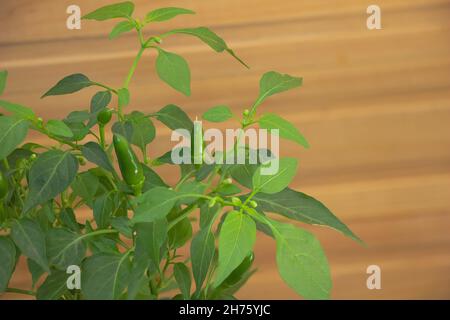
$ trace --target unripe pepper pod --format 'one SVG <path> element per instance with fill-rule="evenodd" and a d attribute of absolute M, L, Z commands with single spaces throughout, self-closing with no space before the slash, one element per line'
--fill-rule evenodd
<path fill-rule="evenodd" d="M 109 123 L 112 117 L 112 110 L 108 108 L 105 108 L 99 112 L 97 116 L 97 120 L 99 124 L 104 126 L 105 125 Z"/>
<path fill-rule="evenodd" d="M 113 137 L 113 142 L 115 151 L 118 161 L 120 169 L 122 176 L 125 181 L 134 191 L 135 195 L 139 195 L 141 192 L 143 184 L 145 179 L 142 167 L 139 161 L 131 147 L 126 139 L 122 135 L 115 134 Z"/>
<path fill-rule="evenodd" d="M 7 196 L 9 189 L 8 181 L 6 177 L 4 176 L 3 172 L 0 172 L 0 200 L 2 200 Z"/>

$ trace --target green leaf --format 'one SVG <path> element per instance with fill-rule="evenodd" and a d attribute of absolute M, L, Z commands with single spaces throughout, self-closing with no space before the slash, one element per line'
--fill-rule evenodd
<path fill-rule="evenodd" d="M 190 71 L 188 64 L 184 58 L 176 54 L 168 52 L 158 48 L 159 53 L 156 62 L 156 70 L 160 79 L 176 90 L 182 93 L 187 96 L 190 96 L 191 92 L 190 85 L 191 78 Z"/>
<path fill-rule="evenodd" d="M 220 105 L 211 108 L 203 114 L 202 118 L 205 120 L 212 122 L 223 122 L 228 120 L 232 118 L 233 116 L 232 112 L 228 106 Z"/>
<path fill-rule="evenodd" d="M 237 194 L 241 192 L 241 189 L 237 186 L 233 184 L 227 184 L 219 187 L 217 190 L 218 193 L 224 196 L 228 196 Z"/>
<path fill-rule="evenodd" d="M 128 89 L 126 88 L 122 88 L 118 90 L 118 103 L 120 107 L 125 107 L 129 105 L 130 101 L 130 94 Z"/>
<path fill-rule="evenodd" d="M 175 278 L 177 282 L 184 299 L 188 300 L 190 297 L 191 283 L 191 279 L 190 272 L 186 265 L 182 263 L 176 263 L 173 270 Z"/>
<path fill-rule="evenodd" d="M 96 164 L 107 171 L 114 172 L 114 169 L 106 153 L 101 147 L 101 146 L 94 142 L 88 142 L 81 149 L 84 157 L 91 162 Z"/>
<path fill-rule="evenodd" d="M 64 293 L 68 292 L 67 284 L 67 280 L 68 276 L 66 272 L 57 270 L 48 275 L 43 284 L 38 288 L 36 298 L 39 300 L 57 300 L 61 298 Z"/>
<path fill-rule="evenodd" d="M 243 186 L 251 189 L 253 185 L 252 179 L 255 173 L 259 166 L 260 165 L 254 164 L 243 164 L 241 165 L 233 165 L 233 166 L 230 171 L 231 177 Z"/>
<path fill-rule="evenodd" d="M 131 1 L 123 2 L 102 7 L 82 17 L 82 19 L 102 21 L 110 19 L 119 18 L 131 18 L 134 11 L 134 5 Z"/>
<path fill-rule="evenodd" d="M 118 299 L 127 285 L 131 269 L 131 263 L 127 253 L 122 255 L 118 254 L 109 254 L 97 254 L 90 257 L 85 260 L 82 268 L 81 289 L 84 297 L 89 300 L 107 300 Z"/>
<path fill-rule="evenodd" d="M 113 124 L 112 128 L 112 132 L 123 136 L 128 140 L 126 141 L 131 141 L 133 137 L 133 125 L 130 120 L 127 120 L 123 121 L 119 121 Z"/>
<path fill-rule="evenodd" d="M 141 255 L 148 258 L 155 269 L 159 270 L 159 264 L 161 260 L 161 249 L 166 241 L 168 232 L 168 224 L 166 219 L 158 219 L 153 222 L 147 223 L 139 223 L 135 225 L 136 235 L 136 244 L 135 259 L 140 258 L 139 255 Z"/>
<path fill-rule="evenodd" d="M 0 100 L 0 107 L 1 107 L 6 110 L 13 113 L 16 117 L 26 119 L 32 120 L 36 119 L 36 116 L 33 110 L 29 108 L 22 105 L 8 102 L 9 101 Z"/>
<path fill-rule="evenodd" d="M 260 91 L 259 96 L 253 106 L 252 111 L 269 97 L 275 94 L 279 93 L 295 88 L 300 87 L 302 84 L 303 78 L 293 77 L 287 74 L 283 74 L 273 71 L 264 74 L 260 81 Z"/>
<path fill-rule="evenodd" d="M 59 120 L 49 120 L 46 125 L 46 128 L 51 135 L 69 138 L 73 137 L 73 134 L 71 130 L 63 121 Z"/>
<path fill-rule="evenodd" d="M 273 113 L 266 113 L 258 120 L 260 127 L 263 129 L 271 130 L 272 129 L 278 129 L 281 137 L 295 142 L 306 148 L 309 148 L 309 144 L 305 138 L 295 126 L 286 120 Z"/>
<path fill-rule="evenodd" d="M 110 91 L 101 91 L 99 92 L 98 92 L 92 97 L 90 105 L 90 110 L 92 114 L 96 114 L 100 111 L 108 106 L 111 101 L 112 97 L 112 95 Z"/>
<path fill-rule="evenodd" d="M 215 241 L 213 233 L 208 228 L 204 228 L 192 239 L 190 249 L 191 260 L 192 266 L 192 270 L 196 285 L 196 292 L 199 292 L 206 277 L 213 260 L 215 252 Z"/>
<path fill-rule="evenodd" d="M 87 248 L 81 235 L 64 228 L 53 228 L 48 231 L 46 242 L 47 254 L 51 265 L 52 265 L 61 270 L 65 271 L 68 266 L 73 265 L 79 265 L 82 261 L 85 255 Z"/>
<path fill-rule="evenodd" d="M 8 117 L 4 116 L 0 116 L 0 160 L 5 159 L 9 154 L 13 152 L 16 147 L 23 142 L 28 132 L 29 125 L 27 120 L 19 118 Z"/>
<path fill-rule="evenodd" d="M 42 98 L 49 96 L 62 95 L 73 93 L 81 90 L 84 88 L 94 85 L 94 83 L 88 79 L 85 75 L 81 74 L 74 74 L 69 76 L 68 76 L 61 80 L 41 97 Z"/>
<path fill-rule="evenodd" d="M 168 32 L 166 35 L 175 34 L 184 34 L 193 36 L 198 38 L 210 47 L 217 52 L 222 52 L 226 51 L 227 52 L 241 63 L 248 68 L 248 67 L 241 59 L 237 57 L 233 50 L 228 47 L 224 40 L 215 33 L 209 29 L 205 27 L 199 27 L 197 28 L 192 28 L 176 29 Z"/>
<path fill-rule="evenodd" d="M 218 266 L 214 283 L 216 287 L 223 282 L 233 270 L 237 268 L 248 254 L 252 251 L 256 238 L 256 226 L 254 221 L 248 216 L 242 213 L 236 211 L 232 211 L 227 214 L 223 224 L 220 230 L 218 251 L 219 253 L 218 262 Z"/>
<path fill-rule="evenodd" d="M 167 228 L 168 228 L 166 219 L 162 219 L 149 223 L 139 223 L 135 225 L 135 249 L 128 289 L 128 299 L 130 300 L 135 299 L 136 295 L 137 295 L 145 276 L 145 272 L 150 264 L 153 270 L 159 270 L 159 266 L 161 257 L 161 249 L 167 238 Z"/>
<path fill-rule="evenodd" d="M 283 158 L 279 159 L 274 159 L 268 162 L 270 166 L 274 161 L 279 161 L 279 166 L 277 172 L 271 175 L 264 175 L 262 171 L 267 164 L 264 164 L 257 169 L 253 177 L 253 186 L 254 190 L 258 190 L 260 192 L 267 193 L 271 194 L 279 192 L 288 186 L 296 174 L 298 163 L 297 159 L 293 158 Z"/>
<path fill-rule="evenodd" d="M 275 235 L 277 246 L 276 259 L 279 272 L 284 281 L 297 293 L 307 299 L 329 299 L 332 282 L 328 262 L 319 241 L 309 232 L 289 224 L 285 224 L 274 221 L 270 222 Z"/>
<path fill-rule="evenodd" d="M 287 188 L 282 191 L 274 194 L 268 194 L 258 193 L 253 198 L 258 204 L 258 210 L 280 214 L 288 218 L 300 221 L 309 224 L 327 226 L 332 228 L 357 241 L 362 242 L 359 238 L 343 223 L 324 205 L 320 202 L 312 197 L 300 192 Z"/>
<path fill-rule="evenodd" d="M 53 198 L 62 192 L 71 184 L 75 177 L 78 170 L 78 162 L 75 156 L 68 152 L 64 152 L 59 150 L 52 150 L 39 155 L 37 159 L 33 164 L 29 173 L 29 191 L 23 210 L 25 213 L 35 206 L 43 203 Z"/>
<path fill-rule="evenodd" d="M 152 222 L 160 219 L 165 218 L 180 197 L 175 191 L 162 187 L 156 187 L 145 193 L 139 197 L 135 199 L 138 205 L 135 211 L 135 214 L 132 219 L 132 223 L 148 222 Z"/>
<path fill-rule="evenodd" d="M 99 187 L 100 183 L 98 177 L 90 171 L 85 171 L 87 172 L 83 172 L 76 176 L 75 180 L 71 184 L 72 189 L 75 194 L 83 199 L 87 204 L 92 205 L 92 203 Z"/>
<path fill-rule="evenodd" d="M 145 179 L 144 183 L 143 190 L 144 193 L 149 190 L 156 187 L 165 187 L 167 188 L 168 186 L 156 172 L 150 168 L 146 166 L 143 166 L 143 168 Z"/>
<path fill-rule="evenodd" d="M 15 267 L 16 261 L 16 249 L 14 244 L 8 237 L 2 236 L 0 238 L 0 262 L 1 260 L 0 267 L 0 294 L 4 292 L 6 289 Z"/>
<path fill-rule="evenodd" d="M 72 112 L 64 119 L 65 123 L 84 123 L 91 118 L 91 114 L 87 111 L 83 110 L 84 111 L 74 111 Z"/>
<path fill-rule="evenodd" d="M 169 238 L 169 244 L 171 248 L 180 248 L 183 246 L 191 239 L 192 235 L 192 227 L 191 222 L 188 218 L 184 218 L 169 230 L 168 234 Z"/>
<path fill-rule="evenodd" d="M 71 208 L 63 208 L 60 213 L 60 219 L 62 223 L 62 225 L 68 228 L 73 231 L 78 232 L 80 231 L 80 226 L 76 219 L 74 210 Z"/>
<path fill-rule="evenodd" d="M 64 121 L 68 127 L 69 127 L 73 134 L 73 138 L 69 140 L 76 141 L 80 141 L 84 139 L 89 133 L 89 127 L 88 127 L 84 124 L 80 122 L 72 122 L 65 120 Z"/>
<path fill-rule="evenodd" d="M 157 119 L 168 127 L 173 130 L 181 129 L 185 129 L 192 133 L 194 125 L 192 121 L 188 116 L 182 109 L 175 105 L 170 105 L 164 106 L 161 110 L 157 112 Z"/>
<path fill-rule="evenodd" d="M 4 92 L 6 85 L 8 75 L 8 71 L 6 70 L 2 70 L 4 71 L 0 71 L 0 94 L 1 96 Z"/>
<path fill-rule="evenodd" d="M 27 260 L 27 264 L 29 272 L 31 273 L 32 279 L 32 288 L 34 288 L 36 284 L 42 276 L 46 271 L 34 261 L 28 258 Z"/>
<path fill-rule="evenodd" d="M 127 217 L 123 216 L 118 216 L 120 217 L 114 217 L 111 221 L 111 226 L 118 231 L 123 235 L 128 238 L 131 239 L 133 238 L 132 230 L 130 225 L 130 221 Z"/>
<path fill-rule="evenodd" d="M 123 22 L 119 22 L 113 29 L 109 35 L 109 39 L 112 40 L 117 38 L 122 34 L 130 31 L 134 29 L 136 27 L 135 26 L 132 22 L 128 21 L 121 21 Z"/>
<path fill-rule="evenodd" d="M 48 262 L 46 252 L 45 234 L 44 233 L 37 222 L 29 219 L 23 219 L 14 221 L 11 228 L 11 237 L 22 253 L 26 256 L 34 261 L 46 271 L 49 272 Z"/>
<path fill-rule="evenodd" d="M 130 121 L 133 127 L 133 132 L 131 140 L 132 144 L 137 146 L 144 152 L 147 145 L 153 141 L 156 133 L 155 128 L 152 121 L 143 114 L 139 112 L 133 112 L 130 117 Z"/>
<path fill-rule="evenodd" d="M 195 14 L 195 12 L 194 11 L 182 8 L 171 7 L 167 7 L 165 8 L 160 8 L 152 11 L 148 13 L 145 19 L 145 23 L 166 21 L 171 19 L 179 15 L 186 14 Z"/>
<path fill-rule="evenodd" d="M 186 197 L 183 197 L 177 204 L 181 205 L 182 204 L 190 204 L 194 202 L 198 199 L 198 195 L 199 195 L 203 194 L 207 187 L 206 183 L 202 183 L 194 180 L 192 181 L 186 181 L 179 185 L 178 190 L 177 190 L 179 195 L 186 195 Z M 191 194 L 196 194 L 192 196 L 188 195 Z"/>
<path fill-rule="evenodd" d="M 206 229 L 204 228 L 209 228 L 216 215 L 217 212 L 223 208 L 220 204 L 216 203 L 214 206 L 210 207 L 208 202 L 204 201 L 200 206 L 200 221 L 199 225 L 201 230 Z"/>
<path fill-rule="evenodd" d="M 93 206 L 93 214 L 98 228 L 101 229 L 107 228 L 110 224 L 112 212 L 114 211 L 114 200 L 113 195 L 109 192 L 96 199 L 95 200 Z"/>

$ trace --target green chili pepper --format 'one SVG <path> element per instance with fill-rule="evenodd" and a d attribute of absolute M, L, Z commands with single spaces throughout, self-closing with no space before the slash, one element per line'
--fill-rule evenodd
<path fill-rule="evenodd" d="M 135 154 L 128 142 L 123 136 L 116 134 L 113 137 L 114 148 L 118 161 L 122 176 L 127 184 L 133 189 L 135 195 L 139 195 L 141 192 L 143 184 L 145 179 L 142 167 Z"/>
<path fill-rule="evenodd" d="M 4 176 L 3 172 L 0 172 L 0 200 L 2 200 L 7 196 L 9 189 L 7 178 Z"/>
<path fill-rule="evenodd" d="M 221 286 L 222 287 L 230 287 L 234 285 L 240 281 L 245 273 L 249 270 L 254 260 L 254 254 L 253 252 L 248 255 L 238 267 L 225 279 Z"/>
<path fill-rule="evenodd" d="M 104 126 L 105 125 L 109 123 L 112 117 L 112 110 L 108 108 L 105 108 L 99 112 L 97 116 L 97 120 L 99 124 Z"/>

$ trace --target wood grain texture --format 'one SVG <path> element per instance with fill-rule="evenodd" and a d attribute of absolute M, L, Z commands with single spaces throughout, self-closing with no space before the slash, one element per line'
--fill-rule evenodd
<path fill-rule="evenodd" d="M 154 72 L 155 53 L 146 54 L 131 85 L 132 99 L 131 108 L 152 113 L 170 102 L 184 107 L 192 118 L 214 105 L 227 103 L 237 114 L 250 105 L 257 94 L 259 77 L 266 71 L 275 70 L 305 77 L 302 89 L 271 98 L 260 109 L 275 111 L 295 124 L 313 145 L 309 151 L 284 141 L 281 148 L 283 155 L 299 157 L 301 166 L 293 186 L 322 200 L 369 245 L 363 248 L 330 229 L 311 228 L 322 241 L 330 261 L 334 283 L 332 297 L 338 299 L 360 298 L 365 299 L 450 299 L 450 237 L 447 231 L 450 224 L 450 92 L 450 0 L 377 0 L 382 10 L 383 30 L 369 31 L 366 27 L 366 9 L 373 1 L 349 0 L 218 0 L 152 1 L 136 0 L 137 10 L 141 16 L 153 8 L 161 6 L 182 6 L 196 10 L 197 16 L 184 16 L 168 23 L 155 24 L 152 31 L 158 33 L 174 27 L 204 25 L 212 27 L 252 68 L 247 71 L 227 55 L 215 53 L 199 41 L 182 36 L 165 41 L 163 47 L 185 56 L 192 69 L 192 98 L 185 98 L 159 81 Z M 70 31 L 65 28 L 66 7 L 74 1 L 3 0 L 0 12 L 0 69 L 7 68 L 11 76 L 4 99 L 28 105 L 45 118 L 62 118 L 71 110 L 87 109 L 94 89 L 63 97 L 39 98 L 54 83 L 68 74 L 81 72 L 98 81 L 117 87 L 122 83 L 138 47 L 133 35 L 126 35 L 112 42 L 106 38 L 114 23 L 84 22 L 81 30 Z M 259 270 L 239 294 L 238 298 L 273 299 L 297 299 L 296 295 L 279 278 L 275 263 L 275 246 L 269 238 L 262 235 L 257 240 L 256 263 Z M 382 267 L 382 290 L 366 289 L 366 267 L 373 263 Z M 159 139 L 152 144 L 150 156 L 161 155 L 170 148 L 170 131 L 157 124 Z M 30 283 L 25 264 L 21 260 L 10 286 L 28 288 Z M 113 1 L 103 0 L 93 1 L 77 0 L 84 13 Z M 171 183 L 178 178 L 169 167 L 159 171 Z M 31 133 L 28 139 L 42 143 L 49 143 L 41 136 Z M 80 219 L 91 214 L 86 211 L 78 211 Z M 0 298 L 25 298 L 7 294 Z"/>

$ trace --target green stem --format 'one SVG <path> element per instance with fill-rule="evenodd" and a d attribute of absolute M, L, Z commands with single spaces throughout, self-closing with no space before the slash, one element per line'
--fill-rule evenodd
<path fill-rule="evenodd" d="M 100 124 L 99 127 L 100 140 L 100 144 L 103 149 L 105 149 L 105 130 L 104 125 Z"/>
<path fill-rule="evenodd" d="M 118 93 L 117 90 L 113 89 L 113 88 L 103 84 L 96 82 L 92 82 L 92 84 L 106 89 L 109 91 L 110 91 L 116 94 Z"/>
<path fill-rule="evenodd" d="M 76 239 L 76 241 L 80 241 L 81 240 L 89 237 L 103 234 L 107 234 L 118 233 L 118 231 L 117 230 L 107 229 L 102 229 L 104 230 L 99 230 L 88 233 L 83 235 Z"/>
<path fill-rule="evenodd" d="M 146 48 L 145 48 L 141 46 L 141 47 L 134 61 L 126 79 L 124 83 L 124 88 L 128 88 L 135 71 L 140 60 L 142 56 L 142 55 Z"/>
<path fill-rule="evenodd" d="M 4 166 L 6 170 L 9 170 L 10 168 L 9 162 L 8 162 L 7 158 L 4 158 L 3 161 Z"/>
<path fill-rule="evenodd" d="M 7 287 L 6 292 L 13 293 L 15 293 L 27 295 L 36 296 L 36 293 L 32 291 L 28 290 L 19 289 L 17 288 L 8 288 Z"/>

